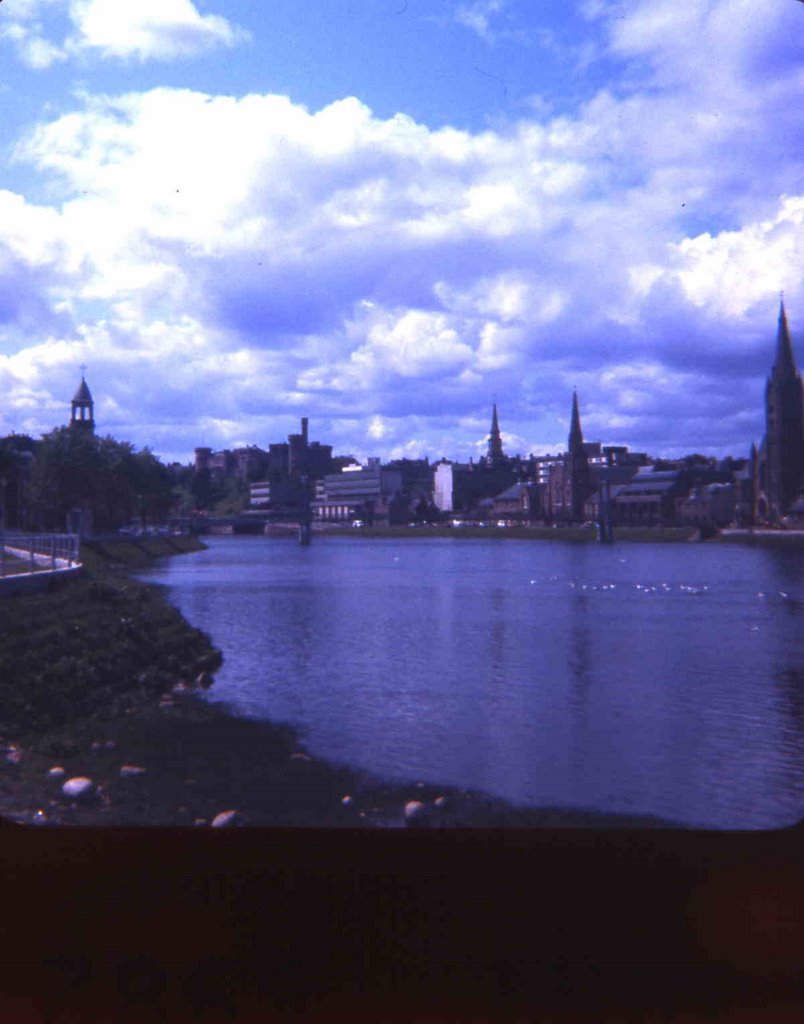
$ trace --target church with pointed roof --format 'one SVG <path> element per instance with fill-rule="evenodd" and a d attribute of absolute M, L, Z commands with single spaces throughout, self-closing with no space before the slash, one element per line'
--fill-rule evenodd
<path fill-rule="evenodd" d="M 550 467 L 547 484 L 547 518 L 567 522 L 582 522 L 586 520 L 585 504 L 594 490 L 594 486 L 587 448 L 583 438 L 577 391 L 573 390 L 570 427 L 567 452 L 560 461 Z"/>
<path fill-rule="evenodd" d="M 804 399 L 801 376 L 796 364 L 783 300 L 780 305 L 775 358 L 766 386 L 765 398 L 766 434 L 757 453 L 752 452 L 752 461 L 755 466 L 755 520 L 759 522 L 776 522 L 785 516 L 802 493 L 804 486 Z"/>

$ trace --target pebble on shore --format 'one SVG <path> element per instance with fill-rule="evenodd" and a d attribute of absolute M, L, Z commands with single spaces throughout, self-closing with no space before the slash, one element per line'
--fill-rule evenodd
<path fill-rule="evenodd" d="M 219 813 L 214 817 L 211 823 L 211 827 L 216 828 L 229 827 L 237 823 L 238 813 L 236 810 L 228 810 Z"/>
<path fill-rule="evenodd" d="M 78 799 L 91 795 L 93 788 L 93 784 L 92 780 L 86 777 L 77 776 L 70 779 L 65 782 L 62 787 L 63 796 L 73 799 Z"/>
<path fill-rule="evenodd" d="M 48 771 L 48 776 L 53 778 L 57 777 L 61 777 L 66 774 L 66 770 L 61 766 L 52 766 Z"/>
<path fill-rule="evenodd" d="M 428 809 L 421 801 L 413 800 L 406 803 L 404 809 L 404 814 L 406 822 L 410 824 L 415 823 L 421 824 L 427 819 L 428 813 Z"/>
<path fill-rule="evenodd" d="M 133 777 L 141 775 L 145 773 L 146 769 L 140 766 L 136 765 L 125 764 L 120 767 L 119 774 L 121 778 Z"/>

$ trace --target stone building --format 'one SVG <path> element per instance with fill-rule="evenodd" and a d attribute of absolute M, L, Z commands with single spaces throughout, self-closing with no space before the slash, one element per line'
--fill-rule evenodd
<path fill-rule="evenodd" d="M 491 512 L 494 519 L 522 523 L 528 522 L 539 517 L 541 513 L 541 495 L 542 489 L 540 485 L 524 481 L 518 481 L 506 490 L 494 497 Z"/>
<path fill-rule="evenodd" d="M 737 498 L 740 486 L 734 482 L 720 482 L 700 485 L 692 488 L 689 494 L 677 500 L 677 522 L 682 525 L 694 525 L 700 527 L 722 528 L 734 522 L 737 505 Z"/>

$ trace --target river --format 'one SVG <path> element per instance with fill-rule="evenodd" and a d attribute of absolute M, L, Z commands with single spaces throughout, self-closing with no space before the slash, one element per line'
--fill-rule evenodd
<path fill-rule="evenodd" d="M 307 549 L 289 540 L 260 537 L 209 537 L 209 550 L 160 563 L 147 577 L 168 587 L 171 599 L 191 623 L 207 631 L 226 658 L 208 699 L 224 702 L 246 716 L 293 723 L 313 755 L 399 781 L 420 780 L 484 791 L 517 804 L 658 815 L 688 827 L 756 830 L 790 825 L 801 817 L 804 787 L 804 552 L 711 544 L 595 544 L 510 540 L 318 538 Z"/>

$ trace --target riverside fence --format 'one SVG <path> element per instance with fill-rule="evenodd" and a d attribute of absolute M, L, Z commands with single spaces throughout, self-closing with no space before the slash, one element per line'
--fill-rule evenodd
<path fill-rule="evenodd" d="M 0 579 L 38 573 L 55 572 L 73 569 L 80 566 L 80 540 L 77 534 L 0 534 Z"/>

